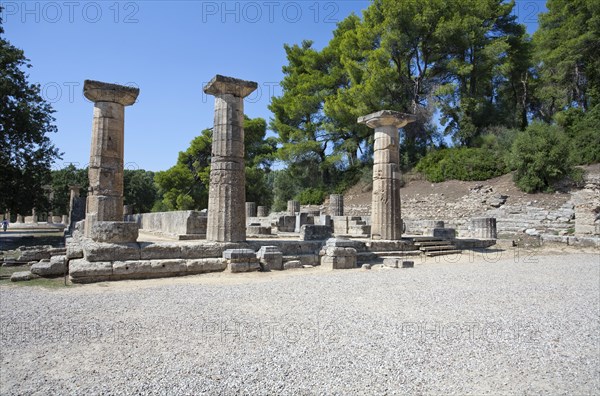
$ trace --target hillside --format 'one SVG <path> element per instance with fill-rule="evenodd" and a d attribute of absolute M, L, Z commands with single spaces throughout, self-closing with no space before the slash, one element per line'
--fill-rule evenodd
<path fill-rule="evenodd" d="M 413 224 L 417 229 L 420 221 L 437 219 L 446 221 L 450 225 L 460 229 L 465 227 L 469 218 L 480 216 L 498 217 L 499 230 L 510 231 L 519 231 L 530 227 L 548 229 L 558 232 L 573 229 L 574 210 L 573 195 L 581 190 L 567 185 L 564 192 L 527 194 L 521 191 L 516 187 L 512 179 L 512 173 L 485 181 L 447 181 L 439 183 L 431 183 L 415 175 L 406 175 L 406 185 L 401 189 L 402 205 L 402 215 L 409 227 Z M 372 184 L 362 182 L 349 189 L 344 196 L 345 202 L 345 211 L 347 215 L 366 215 L 370 214 Z M 582 167 L 586 173 L 586 180 L 600 180 L 600 164 Z M 593 189 L 596 199 L 600 199 L 600 192 Z"/>

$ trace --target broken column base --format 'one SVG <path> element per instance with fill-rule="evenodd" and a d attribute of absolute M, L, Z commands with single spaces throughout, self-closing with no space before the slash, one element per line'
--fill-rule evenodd
<path fill-rule="evenodd" d="M 91 226 L 91 231 L 89 237 L 96 242 L 115 243 L 125 243 L 136 242 L 138 237 L 139 227 L 137 223 L 133 222 L 100 221 L 96 221 Z"/>

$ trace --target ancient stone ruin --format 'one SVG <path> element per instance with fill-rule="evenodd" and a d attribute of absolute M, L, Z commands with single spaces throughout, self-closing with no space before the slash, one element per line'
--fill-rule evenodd
<path fill-rule="evenodd" d="M 68 270 L 71 280 L 76 283 L 186 275 L 228 270 L 234 272 L 282 270 L 320 266 L 325 269 L 350 269 L 365 264 L 368 269 L 374 264 L 409 268 L 413 262 L 404 260 L 404 256 L 456 254 L 465 248 L 484 248 L 495 243 L 495 219 L 473 219 L 473 234 L 482 239 L 457 239 L 455 229 L 444 228 L 443 222 L 432 223 L 430 235 L 404 236 L 401 212 L 398 129 L 415 120 L 413 116 L 385 110 L 362 117 L 358 120 L 375 130 L 375 159 L 373 174 L 372 212 L 370 216 L 346 216 L 343 195 L 331 195 L 328 208 L 305 208 L 298 201 L 290 200 L 286 212 L 271 212 L 265 207 L 245 200 L 243 100 L 258 87 L 256 83 L 217 75 L 204 88 L 205 93 L 215 96 L 213 137 L 208 210 L 134 214 L 123 211 L 124 108 L 135 103 L 140 90 L 118 85 L 86 80 L 84 84 L 84 95 L 94 102 L 94 112 L 89 174 L 90 186 L 85 207 L 85 221 L 75 222 L 63 256 L 40 258 L 45 260 L 31 277 Z M 78 186 L 72 186 L 70 220 L 78 220 L 77 212 L 83 212 Z M 150 242 L 155 235 L 169 238 L 172 242 Z"/>
<path fill-rule="evenodd" d="M 84 83 L 84 94 L 86 98 L 94 102 L 94 108 L 92 130 L 92 138 L 88 176 L 89 180 L 89 189 L 87 198 L 86 211 L 85 235 L 93 240 L 101 242 L 136 242 L 138 234 L 137 224 L 123 221 L 123 185 L 124 163 L 124 113 L 125 107 L 134 104 L 139 94 L 140 89 L 95 81 L 87 80 Z"/>
<path fill-rule="evenodd" d="M 415 120 L 414 116 L 393 111 L 384 110 L 358 118 L 358 122 L 375 130 L 373 177 L 373 188 L 371 214 L 371 235 L 372 239 L 393 240 L 400 240 L 402 233 L 401 204 L 400 194 L 401 178 L 399 164 L 399 138 L 398 129 Z"/>

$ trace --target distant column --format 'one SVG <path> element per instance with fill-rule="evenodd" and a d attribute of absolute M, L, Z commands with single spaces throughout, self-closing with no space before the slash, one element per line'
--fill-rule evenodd
<path fill-rule="evenodd" d="M 344 216 L 344 199 L 343 195 L 339 194 L 331 194 L 330 197 L 330 215 L 333 216 Z"/>
<path fill-rule="evenodd" d="M 489 239 L 497 239 L 497 235 L 496 218 L 472 218 L 470 227 L 471 229 L 472 236 L 476 238 Z"/>
<path fill-rule="evenodd" d="M 257 209 L 257 217 L 268 217 L 269 213 L 268 207 L 264 206 L 258 206 Z"/>
<path fill-rule="evenodd" d="M 94 103 L 91 150 L 88 175 L 89 179 L 89 190 L 87 198 L 85 232 L 86 236 L 91 236 L 92 228 L 94 223 L 103 221 L 123 222 L 123 185 L 124 163 L 124 108 L 135 103 L 139 93 L 138 88 L 124 86 L 89 80 L 84 81 L 84 96 Z"/>
<path fill-rule="evenodd" d="M 375 130 L 372 202 L 371 217 L 371 235 L 373 239 L 392 240 L 401 239 L 402 229 L 400 189 L 401 183 L 401 176 L 399 166 L 399 134 L 398 129 L 415 120 L 415 116 L 388 110 L 384 110 L 358 118 L 358 123 L 364 124 Z"/>
<path fill-rule="evenodd" d="M 257 89 L 257 83 L 216 75 L 204 88 L 204 93 L 215 96 L 214 122 L 209 193 L 207 227 L 207 240 L 225 242 L 240 242 L 246 240 L 245 184 L 244 151 L 244 133 L 243 124 L 244 118 L 243 99 Z"/>
<path fill-rule="evenodd" d="M 245 205 L 246 217 L 257 217 L 257 207 L 255 202 L 246 202 Z"/>
<path fill-rule="evenodd" d="M 293 200 L 289 200 L 287 206 L 287 210 L 289 215 L 294 216 L 298 213 L 300 212 L 300 202 L 298 201 Z"/>

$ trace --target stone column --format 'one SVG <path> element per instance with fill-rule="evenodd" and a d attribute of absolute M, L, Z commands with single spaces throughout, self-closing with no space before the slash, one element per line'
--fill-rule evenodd
<path fill-rule="evenodd" d="M 344 199 L 343 195 L 339 194 L 331 194 L 330 197 L 330 215 L 333 216 L 344 216 Z"/>
<path fill-rule="evenodd" d="M 32 214 L 31 218 L 32 218 L 31 222 L 34 223 L 38 223 L 38 217 L 36 208 L 33 208 L 32 210 Z"/>
<path fill-rule="evenodd" d="M 216 75 L 204 88 L 204 93 L 215 96 L 215 107 L 210 179 L 207 226 L 207 240 L 225 242 L 238 242 L 245 241 L 246 233 L 244 148 L 243 109 L 243 99 L 257 89 L 257 83 Z"/>
<path fill-rule="evenodd" d="M 17 214 L 16 223 L 22 223 L 20 224 L 24 223 L 24 219 L 23 215 Z"/>
<path fill-rule="evenodd" d="M 472 218 L 470 226 L 471 233 L 474 238 L 491 239 L 497 239 L 497 235 L 496 218 Z"/>
<path fill-rule="evenodd" d="M 92 229 L 97 222 L 123 222 L 123 185 L 124 163 L 124 108 L 135 103 L 140 89 L 96 81 L 84 80 L 84 96 L 94 103 L 94 109 L 91 150 L 88 175 L 89 179 L 89 186 L 86 209 L 85 235 L 92 238 Z M 126 226 L 115 225 L 120 231 L 125 231 Z M 103 225 L 104 229 L 109 225 Z"/>
<path fill-rule="evenodd" d="M 287 204 L 287 210 L 289 215 L 291 216 L 295 216 L 296 214 L 300 212 L 300 205 L 299 201 L 291 200 L 289 200 Z"/>
<path fill-rule="evenodd" d="M 388 110 L 384 110 L 358 118 L 358 123 L 365 124 L 369 127 L 375 129 L 373 180 L 372 207 L 371 212 L 371 239 L 394 240 L 400 240 L 402 232 L 401 207 L 400 191 L 401 179 L 399 164 L 399 134 L 398 129 L 415 120 L 415 116 Z"/>
<path fill-rule="evenodd" d="M 247 202 L 246 201 L 245 206 L 246 217 L 257 217 L 257 207 L 255 202 Z"/>
<path fill-rule="evenodd" d="M 257 217 L 268 217 L 269 213 L 269 211 L 267 207 L 265 206 L 258 206 L 257 209 Z"/>

